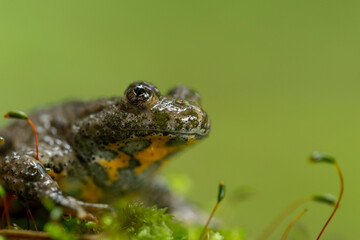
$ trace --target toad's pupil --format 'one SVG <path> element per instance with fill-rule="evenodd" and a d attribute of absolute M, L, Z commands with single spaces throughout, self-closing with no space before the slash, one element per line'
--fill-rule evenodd
<path fill-rule="evenodd" d="M 140 87 L 135 87 L 137 88 L 133 88 L 135 89 L 133 90 L 136 95 L 139 96 L 144 95 L 146 92 L 144 88 Z"/>

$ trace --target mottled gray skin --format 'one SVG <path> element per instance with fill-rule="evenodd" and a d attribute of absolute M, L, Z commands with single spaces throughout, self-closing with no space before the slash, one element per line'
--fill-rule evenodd
<path fill-rule="evenodd" d="M 210 128 L 210 123 L 207 115 L 200 106 L 198 94 L 184 87 L 176 87 L 166 96 L 162 96 L 155 86 L 146 82 L 135 82 L 128 87 L 123 96 L 86 102 L 71 102 L 45 110 L 38 111 L 29 116 L 37 128 L 39 139 L 39 162 L 35 158 L 35 144 L 32 130 L 26 121 L 18 120 L 0 131 L 0 135 L 6 139 L 6 143 L 0 147 L 0 183 L 9 192 L 16 194 L 20 199 L 36 201 L 46 198 L 50 198 L 57 204 L 76 213 L 79 218 L 85 218 L 96 211 L 109 208 L 107 204 L 91 203 L 86 203 L 87 199 L 81 193 L 81 188 L 87 187 L 91 182 L 102 191 L 101 197 L 97 201 L 104 202 L 118 198 L 133 191 L 142 191 L 142 195 L 149 204 L 157 204 L 162 207 L 167 206 L 171 210 L 185 213 L 179 205 L 183 205 L 167 189 L 164 185 L 156 181 L 152 181 L 152 174 L 162 163 L 168 157 L 187 144 L 190 138 L 195 139 L 200 139 L 208 135 Z M 139 157 L 139 153 L 158 143 L 156 139 L 147 139 L 148 136 L 170 139 L 165 145 L 174 148 L 158 160 L 146 165 L 146 169 L 140 168 L 145 162 Z M 105 168 L 101 161 L 107 163 L 115 163 L 119 154 L 124 155 L 128 163 L 117 169 Z M 75 190 L 61 189 L 53 174 L 57 174 L 70 185 L 80 185 Z M 122 147 L 116 149 L 108 147 L 116 144 Z M 110 177 L 115 174 L 116 178 Z"/>

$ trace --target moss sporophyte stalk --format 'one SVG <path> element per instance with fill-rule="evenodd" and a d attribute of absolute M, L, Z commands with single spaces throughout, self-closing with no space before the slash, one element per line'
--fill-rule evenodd
<path fill-rule="evenodd" d="M 225 195 L 225 185 L 223 181 L 220 181 L 219 184 L 218 194 L 217 201 L 210 215 L 210 216 L 207 221 L 200 235 L 199 240 L 201 240 L 205 238 L 205 234 L 208 227 L 221 201 L 224 199 Z"/>
<path fill-rule="evenodd" d="M 320 239 L 320 238 L 328 225 L 336 212 L 338 210 L 343 195 L 344 189 L 344 181 L 342 173 L 336 159 L 328 155 L 316 152 L 315 151 L 310 158 L 310 162 L 315 163 L 325 163 L 332 164 L 335 168 L 338 174 L 340 182 L 340 190 L 338 199 L 334 207 L 334 209 L 330 216 L 324 225 L 319 234 L 316 240 Z"/>
<path fill-rule="evenodd" d="M 261 233 L 257 239 L 258 240 L 264 240 L 269 238 L 269 237 L 275 230 L 285 219 L 287 217 L 290 215 L 296 210 L 303 205 L 311 201 L 327 204 L 331 206 L 333 206 L 336 204 L 336 200 L 334 196 L 330 194 L 314 194 L 308 196 L 302 197 L 298 199 L 297 199 L 289 205 L 282 211 L 273 220 Z"/>

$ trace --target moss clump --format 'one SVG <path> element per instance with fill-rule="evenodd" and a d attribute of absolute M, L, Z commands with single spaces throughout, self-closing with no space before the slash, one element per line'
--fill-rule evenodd
<path fill-rule="evenodd" d="M 124 208 L 118 209 L 119 211 L 116 217 L 112 218 L 106 217 L 109 218 L 104 221 L 108 226 L 107 233 L 108 239 L 112 239 L 122 231 L 127 237 L 127 239 L 136 240 L 134 239 L 145 240 L 159 239 L 168 240 L 184 240 L 188 239 L 188 233 L 187 229 L 174 219 L 172 215 L 166 214 L 166 209 L 159 209 L 155 206 L 151 207 L 145 207 L 140 203 L 135 202 L 127 204 Z"/>
<path fill-rule="evenodd" d="M 79 236 L 85 234 L 99 234 L 99 239 L 108 240 L 194 240 L 198 239 L 204 226 L 185 226 L 181 223 L 175 220 L 172 215 L 166 213 L 166 209 L 159 209 L 155 206 L 151 207 L 146 207 L 142 204 L 137 202 L 119 203 L 115 206 L 117 215 L 104 215 L 99 223 L 82 221 L 71 217 L 64 219 L 60 222 L 54 221 L 46 224 L 44 230 L 50 234 L 52 238 L 59 240 L 72 240 L 79 239 Z M 240 240 L 244 240 L 244 233 L 240 230 L 230 230 L 217 232 L 209 230 L 208 238 L 204 238 L 207 240 L 221 240 L 225 239 Z"/>

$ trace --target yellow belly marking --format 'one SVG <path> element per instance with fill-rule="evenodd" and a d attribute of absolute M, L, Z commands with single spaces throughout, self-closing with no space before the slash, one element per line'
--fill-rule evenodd
<path fill-rule="evenodd" d="M 146 139 L 151 139 L 152 143 L 149 147 L 138 153 L 133 156 L 142 164 L 140 166 L 135 169 L 135 174 L 137 175 L 144 171 L 145 170 L 151 165 L 157 161 L 161 160 L 169 154 L 178 149 L 178 147 L 176 146 L 166 146 L 166 143 L 173 137 L 165 136 L 151 136 L 143 138 Z"/>
<path fill-rule="evenodd" d="M 94 183 L 92 179 L 89 178 L 87 183 L 84 187 L 83 185 L 83 190 L 81 198 L 82 199 L 87 202 L 94 203 L 98 202 L 99 199 L 103 196 L 103 192 L 101 188 L 100 188 Z"/>
<path fill-rule="evenodd" d="M 127 143 L 133 141 L 146 140 L 150 140 L 151 144 L 150 146 L 133 155 L 135 159 L 140 162 L 140 166 L 135 168 L 135 175 L 139 175 L 141 173 L 154 163 L 165 158 L 166 156 L 175 151 L 183 148 L 196 142 L 195 136 L 189 136 L 187 142 L 182 145 L 170 146 L 166 144 L 175 137 L 155 135 L 153 136 L 141 137 L 137 137 L 133 138 L 120 142 L 109 144 L 106 148 L 114 151 L 118 154 L 116 158 L 111 161 L 99 158 L 97 162 L 106 168 L 109 178 L 109 182 L 113 182 L 118 180 L 119 176 L 118 169 L 128 167 L 131 156 L 118 149 L 122 147 Z"/>
<path fill-rule="evenodd" d="M 130 158 L 130 156 L 122 152 L 118 152 L 118 153 L 117 157 L 113 160 L 109 161 L 104 159 L 98 159 L 98 162 L 103 166 L 106 168 L 109 178 L 110 182 L 113 182 L 117 180 L 119 176 L 118 173 L 118 169 L 120 168 L 124 168 L 128 167 Z"/>
<path fill-rule="evenodd" d="M 135 169 L 135 174 L 137 175 L 144 171 L 145 170 L 151 165 L 156 162 L 164 158 L 169 154 L 177 150 L 184 148 L 189 145 L 195 142 L 196 141 L 194 136 L 192 136 L 188 137 L 188 139 L 187 143 L 183 145 L 173 146 L 168 146 L 166 145 L 169 140 L 174 138 L 175 137 L 163 136 L 150 136 L 143 138 L 146 139 L 151 139 L 152 143 L 149 147 L 138 153 L 133 156 L 142 164 L 140 166 Z"/>

